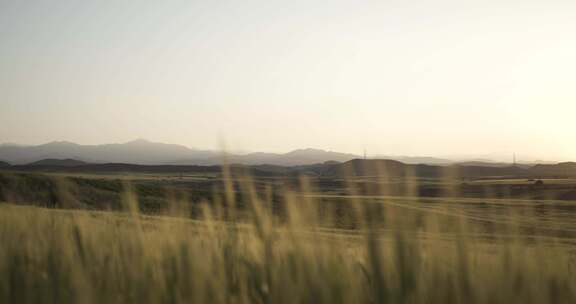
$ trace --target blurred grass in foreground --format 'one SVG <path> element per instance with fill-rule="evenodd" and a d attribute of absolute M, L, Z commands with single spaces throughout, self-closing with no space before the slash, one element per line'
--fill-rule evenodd
<path fill-rule="evenodd" d="M 487 232 L 491 239 L 473 237 L 476 227 L 465 217 L 453 216 L 449 222 L 438 212 L 401 213 L 402 209 L 385 200 L 380 208 L 370 208 L 354 195 L 354 189 L 350 188 L 350 212 L 357 226 L 354 231 L 327 228 L 326 222 L 337 219 L 337 210 L 320 212 L 315 206 L 319 205 L 307 180 L 303 179 L 298 190 L 286 190 L 281 194 L 282 216 L 273 211 L 271 192 L 256 192 L 249 177 L 235 180 L 224 171 L 225 191 L 204 203 L 199 218 L 189 220 L 187 206 L 175 197 L 168 209 L 168 216 L 145 216 L 140 214 L 138 200 L 128 183 L 122 200 L 124 212 L 96 212 L 48 209 L 0 204 L 0 303 L 372 303 L 576 303 L 575 253 L 573 247 L 553 237 L 530 239 L 516 236 L 513 221 L 504 228 Z M 446 225 L 450 225 L 451 235 L 442 234 Z"/>

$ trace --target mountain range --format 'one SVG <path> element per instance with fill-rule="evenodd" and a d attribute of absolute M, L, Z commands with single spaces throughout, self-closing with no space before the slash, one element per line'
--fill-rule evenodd
<path fill-rule="evenodd" d="M 182 145 L 151 142 L 143 139 L 138 139 L 125 143 L 94 145 L 82 145 L 65 141 L 56 141 L 40 145 L 27 146 L 12 144 L 0 144 L 0 161 L 14 165 L 31 164 L 40 161 L 51 163 L 51 160 L 73 160 L 86 163 L 125 163 L 145 165 L 219 165 L 225 161 L 231 164 L 256 165 L 298 166 L 322 163 L 329 161 L 344 162 L 362 157 L 357 155 L 316 149 L 300 149 L 285 153 L 272 153 L 258 152 L 243 154 L 223 153 L 216 151 L 192 149 Z M 452 160 L 430 157 L 392 156 L 379 156 L 376 158 L 396 160 L 408 164 L 418 164 L 443 165 L 454 164 Z M 490 163 L 494 166 L 507 166 L 510 164 Z"/>
<path fill-rule="evenodd" d="M 331 161 L 345 161 L 359 157 L 351 154 L 327 151 L 316 149 L 301 149 L 282 154 L 257 152 L 245 154 L 225 154 L 215 151 L 192 149 L 182 145 L 151 142 L 143 139 L 138 139 L 127 143 L 95 145 L 82 145 L 65 141 L 56 141 L 45 144 L 33 146 L 26 146 L 10 144 L 0 144 L 0 160 L 13 165 L 30 164 L 40 161 L 51 164 L 51 160 L 74 160 L 89 163 L 126 163 L 148 165 L 220 165 L 225 160 L 229 163 L 250 165 L 269 164 L 287 166 L 303 165 Z"/>

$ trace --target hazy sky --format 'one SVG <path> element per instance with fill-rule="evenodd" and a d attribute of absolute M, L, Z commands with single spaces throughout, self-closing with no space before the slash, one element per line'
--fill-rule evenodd
<path fill-rule="evenodd" d="M 201 148 L 216 148 L 222 137 L 233 150 L 285 151 L 306 146 L 361 154 L 365 146 L 371 154 L 438 155 L 510 153 L 545 159 L 576 159 L 576 1 L 539 0 L 425 1 L 396 0 L 302 1 L 241 1 L 45 0 L 0 0 L 0 141 L 35 144 L 59 139 L 89 144 L 127 141 L 138 137 Z"/>

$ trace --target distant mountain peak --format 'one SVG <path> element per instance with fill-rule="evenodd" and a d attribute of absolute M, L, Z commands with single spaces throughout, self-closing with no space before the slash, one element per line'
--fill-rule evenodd
<path fill-rule="evenodd" d="M 142 138 L 138 138 L 133 140 L 132 140 L 125 143 L 123 144 L 151 144 L 154 143 L 146 139 Z"/>
<path fill-rule="evenodd" d="M 326 151 L 321 149 L 309 148 L 304 148 L 302 149 L 298 149 L 291 151 L 285 154 L 293 154 L 310 153 L 324 153 L 328 151 Z"/>
<path fill-rule="evenodd" d="M 54 141 L 41 145 L 42 146 L 79 146 L 79 145 L 73 142 L 67 141 Z"/>
<path fill-rule="evenodd" d="M 187 150 L 191 149 L 183 145 L 177 144 L 173 144 L 156 142 L 141 138 L 139 138 L 125 143 L 119 144 L 117 145 L 126 146 L 132 146 L 138 148 L 148 148 L 152 147 L 165 148 L 170 148 L 187 149 Z"/>
<path fill-rule="evenodd" d="M 301 149 L 297 149 L 289 152 L 284 155 L 302 155 L 319 154 L 323 155 L 327 154 L 331 154 L 346 155 L 352 156 L 352 154 L 347 153 L 337 152 L 326 150 L 314 148 L 305 148 Z"/>

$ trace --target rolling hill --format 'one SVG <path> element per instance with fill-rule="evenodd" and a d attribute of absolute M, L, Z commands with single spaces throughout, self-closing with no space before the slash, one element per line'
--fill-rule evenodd
<path fill-rule="evenodd" d="M 71 167 L 87 165 L 89 163 L 73 159 L 44 159 L 35 162 L 29 163 L 28 166 L 52 166 Z"/>
<path fill-rule="evenodd" d="M 552 177 L 576 177 L 576 163 L 561 163 L 554 165 L 537 165 L 533 167 L 511 166 L 504 167 L 492 166 L 467 166 L 459 165 L 441 166 L 418 164 L 407 164 L 394 160 L 354 159 L 346 162 L 330 161 L 308 165 L 287 166 L 271 165 L 253 165 L 231 164 L 232 170 L 239 173 L 248 171 L 252 174 L 260 176 L 296 176 L 301 174 L 318 177 L 335 178 L 382 176 L 388 178 L 403 178 L 407 177 L 472 179 L 487 177 L 541 178 Z M 122 163 L 91 164 L 71 159 L 46 159 L 29 164 L 5 167 L 9 170 L 20 171 L 34 171 L 41 172 L 45 171 L 64 172 L 143 172 L 166 173 L 192 173 L 197 172 L 204 173 L 208 172 L 219 173 L 223 168 L 219 165 L 149 165 Z"/>

